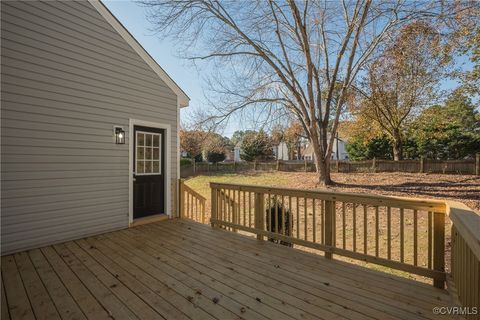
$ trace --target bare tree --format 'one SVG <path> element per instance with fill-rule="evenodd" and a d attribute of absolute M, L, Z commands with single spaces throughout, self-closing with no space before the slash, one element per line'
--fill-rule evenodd
<path fill-rule="evenodd" d="M 437 92 L 436 87 L 442 77 L 442 73 L 450 60 L 449 55 L 443 48 L 438 30 L 424 22 L 415 22 L 404 27 L 385 51 L 382 56 L 370 65 L 365 81 L 364 88 L 360 91 L 364 98 L 360 104 L 360 112 L 369 119 L 375 121 L 392 140 L 394 160 L 401 160 L 403 156 L 403 136 L 409 122 L 425 107 L 434 100 Z"/>
<path fill-rule="evenodd" d="M 201 60 L 211 64 L 209 68 L 215 71 L 209 82 L 214 89 L 209 98 L 216 107 L 216 112 L 210 119 L 221 121 L 247 109 L 256 108 L 269 116 L 277 112 L 288 112 L 294 114 L 302 126 L 313 147 L 320 184 L 327 185 L 332 183 L 330 176 L 330 160 L 337 127 L 352 85 L 359 73 L 382 45 L 385 39 L 389 38 L 405 24 L 422 17 L 438 16 L 442 11 L 439 1 L 363 0 L 347 0 L 331 1 L 309 0 L 302 1 L 286 0 L 239 1 L 197 0 L 153 0 L 141 2 L 149 9 L 149 18 L 157 27 L 159 32 L 176 40 L 181 51 L 188 57 L 196 61 Z"/>

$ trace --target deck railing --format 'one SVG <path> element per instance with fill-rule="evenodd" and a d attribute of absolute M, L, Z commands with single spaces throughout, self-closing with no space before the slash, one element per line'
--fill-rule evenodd
<path fill-rule="evenodd" d="M 291 245 L 295 244 L 324 251 L 327 258 L 332 258 L 333 254 L 360 260 L 419 275 L 432 278 L 435 286 L 443 288 L 446 277 L 445 270 L 445 220 L 446 206 L 444 201 L 367 195 L 242 185 L 211 183 L 212 200 L 211 221 L 212 226 L 246 231 L 256 234 L 258 239 L 268 238 L 269 240 Z"/>
<path fill-rule="evenodd" d="M 180 218 L 185 218 L 193 220 L 201 223 L 205 223 L 205 216 L 206 198 L 185 184 L 183 180 L 179 180 L 179 196 Z"/>
<path fill-rule="evenodd" d="M 477 313 L 480 313 L 480 216 L 465 205 L 457 202 L 447 202 L 447 211 L 452 222 L 452 240 L 451 263 L 451 274 L 457 293 L 459 299 L 463 306 L 470 307 L 477 307 Z M 480 314 L 466 314 L 467 319 L 480 319 Z M 474 313 L 471 309 L 469 313 Z"/>

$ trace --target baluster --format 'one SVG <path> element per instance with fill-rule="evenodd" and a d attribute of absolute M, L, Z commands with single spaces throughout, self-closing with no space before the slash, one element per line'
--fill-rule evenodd
<path fill-rule="evenodd" d="M 227 222 L 232 222 L 231 218 L 232 214 L 231 209 L 231 191 L 229 188 L 226 195 L 227 207 Z M 226 228 L 231 231 L 233 229 L 230 227 Z"/>
<path fill-rule="evenodd" d="M 226 193 L 226 189 L 222 189 L 222 194 L 223 208 L 222 217 L 222 221 L 226 222 L 228 217 L 227 216 L 227 206 Z M 225 229 L 227 228 L 225 227 L 224 227 Z"/>
<path fill-rule="evenodd" d="M 281 197 L 281 201 L 282 219 L 282 223 L 281 228 L 283 236 L 284 235 L 286 235 L 286 229 L 285 212 L 284 195 L 282 195 Z"/>
<path fill-rule="evenodd" d="M 375 250 L 376 257 L 380 256 L 379 255 L 379 208 L 377 205 L 375 208 L 375 245 L 376 249 Z"/>
<path fill-rule="evenodd" d="M 404 210 L 402 207 L 400 210 L 400 260 L 403 264 L 404 260 Z"/>
<path fill-rule="evenodd" d="M 279 229 L 278 212 L 278 201 L 276 193 L 274 196 L 274 201 L 275 211 L 274 209 L 275 214 L 274 218 L 275 222 L 275 227 L 274 232 L 278 234 L 279 233 Z"/>
<path fill-rule="evenodd" d="M 296 229 L 297 239 L 300 239 L 300 220 L 299 203 L 299 197 L 296 197 Z"/>
<path fill-rule="evenodd" d="M 232 210 L 232 223 L 237 225 L 238 215 L 236 203 L 236 190 L 232 190 L 231 206 Z M 232 228 L 233 233 L 234 232 L 238 232 L 236 228 Z"/>
<path fill-rule="evenodd" d="M 391 207 L 388 207 L 387 210 L 387 256 L 390 261 L 391 258 Z"/>
<path fill-rule="evenodd" d="M 345 202 L 342 202 L 342 230 L 343 228 L 342 235 L 342 239 L 343 249 L 346 249 L 346 212 L 345 214 L 346 207 Z"/>
<path fill-rule="evenodd" d="M 363 224 L 364 230 L 364 253 L 367 254 L 367 234 L 367 212 L 368 210 L 367 205 L 364 204 L 363 207 L 364 215 L 363 219 L 364 218 Z"/>
<path fill-rule="evenodd" d="M 320 214 L 321 228 L 321 243 L 324 244 L 325 244 L 325 209 L 324 202 L 322 199 L 320 204 L 321 206 Z"/>
<path fill-rule="evenodd" d="M 269 192 L 267 196 L 269 198 L 267 199 L 268 205 L 268 214 L 267 212 L 268 218 L 268 231 L 270 232 L 274 232 L 274 230 L 272 222 L 272 212 L 271 195 Z"/>
<path fill-rule="evenodd" d="M 249 227 L 252 227 L 252 220 L 251 222 L 252 213 L 251 206 L 252 208 L 251 194 L 253 193 L 249 192 L 248 191 L 249 197 L 249 202 L 248 200 L 249 206 Z"/>
<path fill-rule="evenodd" d="M 428 268 L 431 269 L 432 269 L 432 244 L 433 232 L 432 234 L 433 228 L 433 221 L 432 223 L 433 218 L 433 214 L 432 212 L 428 212 L 428 227 L 427 231 L 428 243 Z"/>
<path fill-rule="evenodd" d="M 445 217 L 444 213 L 434 212 L 433 222 L 434 228 L 433 238 L 434 243 L 433 252 L 434 250 L 433 261 L 434 270 L 442 272 L 446 271 L 445 270 L 445 234 Z M 444 280 L 434 279 L 434 286 L 438 288 L 444 288 Z M 465 250 L 465 244 L 463 247 Z"/>
<path fill-rule="evenodd" d="M 314 198 L 312 200 L 312 215 L 313 235 L 313 241 L 315 244 L 316 240 L 316 202 Z M 323 241 L 322 242 L 323 244 Z"/>
<path fill-rule="evenodd" d="M 353 207 L 353 213 L 352 211 L 353 217 L 353 251 L 355 252 L 357 251 L 356 242 L 356 237 L 357 239 L 356 233 L 357 229 L 356 228 L 356 204 L 354 203 L 352 203 Z"/>
<path fill-rule="evenodd" d="M 304 216 L 305 214 L 304 221 L 304 240 L 308 241 L 307 240 L 308 238 L 307 235 L 307 215 L 308 217 L 307 210 L 307 199 L 305 196 L 304 201 Z"/>
<path fill-rule="evenodd" d="M 186 214 L 187 218 L 190 218 L 190 200 L 189 193 L 187 192 L 185 192 L 187 201 L 187 207 Z"/>
<path fill-rule="evenodd" d="M 243 193 L 243 226 L 246 226 L 246 195 L 244 190 Z"/>
<path fill-rule="evenodd" d="M 293 229 L 293 216 L 292 207 L 293 209 L 292 202 L 292 198 L 293 197 L 289 196 L 289 204 L 288 208 L 289 213 L 288 218 L 289 223 L 288 224 L 289 229 L 288 230 L 288 235 L 290 236 L 294 236 L 292 235 Z"/>
<path fill-rule="evenodd" d="M 418 225 L 417 216 L 417 210 L 414 210 L 413 214 L 414 224 L 413 226 L 414 230 L 414 236 L 413 234 L 414 240 L 414 245 L 413 252 L 414 258 L 413 256 L 414 264 L 416 267 L 418 264 L 418 256 L 417 252 L 418 246 L 418 234 L 417 229 Z"/>

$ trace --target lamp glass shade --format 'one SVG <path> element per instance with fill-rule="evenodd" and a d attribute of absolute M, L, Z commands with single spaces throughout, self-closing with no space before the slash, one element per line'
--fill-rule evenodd
<path fill-rule="evenodd" d="M 125 144 L 125 132 L 122 127 L 117 127 L 116 126 L 115 131 L 116 144 Z"/>

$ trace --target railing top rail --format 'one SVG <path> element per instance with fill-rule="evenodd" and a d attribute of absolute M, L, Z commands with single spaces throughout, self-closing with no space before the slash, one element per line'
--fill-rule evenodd
<path fill-rule="evenodd" d="M 197 198 L 201 199 L 202 201 L 206 201 L 206 198 L 196 191 L 187 185 L 185 184 L 183 184 L 184 191 L 185 190 L 186 190 L 190 193 L 192 194 Z"/>
<path fill-rule="evenodd" d="M 430 211 L 435 212 L 446 213 L 446 205 L 444 200 L 424 199 L 390 196 L 375 195 L 360 193 L 351 193 L 331 191 L 308 190 L 304 189 L 282 188 L 266 186 L 235 184 L 231 184 L 211 182 L 209 187 L 218 189 L 223 188 L 245 191 L 265 193 L 281 194 L 302 197 L 306 197 L 338 201 L 352 202 L 380 206 L 391 206 L 404 208 Z"/>
<path fill-rule="evenodd" d="M 448 214 L 456 229 L 461 235 L 477 258 L 480 260 L 480 214 L 476 212 L 464 204 L 459 202 L 453 201 L 446 201 L 447 214 Z"/>

